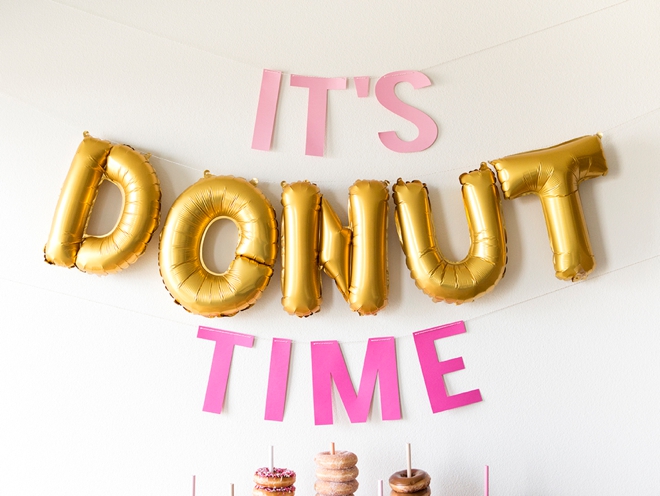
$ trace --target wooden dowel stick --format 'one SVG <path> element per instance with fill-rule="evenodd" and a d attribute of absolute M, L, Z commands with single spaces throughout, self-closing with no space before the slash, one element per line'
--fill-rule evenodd
<path fill-rule="evenodd" d="M 333 441 L 331 444 L 330 454 L 333 455 L 335 454 L 335 444 Z"/>
<path fill-rule="evenodd" d="M 411 447 L 410 443 L 407 443 L 406 446 L 407 469 L 407 477 L 410 478 L 412 477 L 412 473 L 411 454 Z"/>
<path fill-rule="evenodd" d="M 489 496 L 489 466 L 485 464 L 484 475 L 484 496 Z"/>
<path fill-rule="evenodd" d="M 195 496 L 196 492 L 196 477 L 194 474 L 192 477 L 192 496 Z"/>

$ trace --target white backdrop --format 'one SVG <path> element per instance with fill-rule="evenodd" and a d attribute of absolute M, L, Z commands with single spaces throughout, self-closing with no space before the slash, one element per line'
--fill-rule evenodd
<path fill-rule="evenodd" d="M 230 481 L 239 495 L 250 494 L 252 471 L 267 464 L 267 446 L 275 444 L 275 463 L 298 471 L 298 495 L 313 494 L 314 454 L 332 442 L 359 455 L 359 496 L 375 493 L 377 482 L 404 466 L 404 442 L 412 442 L 414 464 L 431 473 L 433 494 L 472 495 L 481 493 L 483 465 L 490 464 L 492 495 L 660 494 L 660 375 L 658 321 L 660 142 L 660 10 L 654 0 L 449 1 L 221 2 L 170 0 L 166 2 L 5 0 L 0 6 L 0 201 L 2 224 L 0 291 L 0 494 L 190 495 L 191 475 L 198 475 L 197 495 L 227 494 Z M 156 238 L 136 264 L 121 273 L 101 278 L 44 264 L 43 253 L 59 191 L 83 131 L 151 153 L 163 190 L 164 216 L 175 198 L 208 168 L 213 173 L 255 178 L 280 215 L 280 181 L 314 180 L 346 221 L 346 192 L 355 179 L 421 179 L 429 185 L 440 245 L 448 257 L 462 259 L 469 243 L 457 176 L 487 160 L 601 131 L 610 174 L 581 184 L 581 195 L 598 267 L 585 283 L 556 281 L 541 208 L 533 196 L 504 202 L 509 258 L 506 276 L 490 295 L 460 307 L 434 303 L 413 285 L 406 268 L 391 217 L 389 243 L 390 305 L 373 318 L 354 315 L 326 277 L 322 312 L 307 319 L 290 318 L 281 308 L 277 273 L 257 306 L 232 318 L 212 320 L 190 315 L 174 304 L 158 275 Z M 382 422 L 377 393 L 368 423 L 351 425 L 341 403 L 335 403 L 335 425 L 314 427 L 309 341 L 339 339 L 356 384 L 368 337 L 396 336 L 404 420 Z M 432 415 L 411 337 L 414 331 L 465 319 L 468 333 L 437 342 L 440 359 L 463 356 L 467 369 L 445 376 L 450 395 L 478 387 L 484 397 L 481 403 Z M 429 114 L 440 127 L 437 142 L 424 152 L 397 155 L 380 144 L 376 133 L 391 129 L 412 140 L 416 128 L 378 105 L 373 93 L 374 81 L 387 71 L 422 70 L 434 84 L 418 91 L 400 84 L 399 97 Z M 358 100 L 353 85 L 329 95 L 325 158 L 304 156 L 307 91 L 287 84 L 289 75 L 373 77 L 370 97 Z M 214 344 L 196 337 L 199 324 L 256 335 L 253 349 L 236 349 L 223 414 L 201 412 Z M 263 421 L 270 343 L 273 336 L 294 339 L 287 406 L 283 423 Z M 263 68 L 284 71 L 273 149 L 267 153 L 250 149 L 261 74 Z M 103 188 L 90 228 L 99 233 L 113 226 L 119 207 L 119 193 Z M 216 231 L 214 261 L 221 268 L 230 258 L 233 231 Z"/>

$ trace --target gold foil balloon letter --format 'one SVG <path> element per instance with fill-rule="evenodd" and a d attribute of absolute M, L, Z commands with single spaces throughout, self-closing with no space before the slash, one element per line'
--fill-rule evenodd
<path fill-rule="evenodd" d="M 349 190 L 349 227 L 344 227 L 329 203 L 322 197 L 318 188 L 306 181 L 290 184 L 283 183 L 282 203 L 284 207 L 282 243 L 283 247 L 282 302 L 284 308 L 288 313 L 302 317 L 310 315 L 320 309 L 321 299 L 321 285 L 319 266 L 334 280 L 339 290 L 352 309 L 361 315 L 374 314 L 386 306 L 388 293 L 387 250 L 387 220 L 389 195 L 386 182 L 359 180 Z"/>
<path fill-rule="evenodd" d="M 66 267 L 76 267 L 82 271 L 100 275 L 120 271 L 135 262 L 145 249 L 159 223 L 161 191 L 157 176 L 147 158 L 126 145 L 113 145 L 109 142 L 94 138 L 84 132 L 84 138 L 75 155 L 61 191 L 48 240 L 44 249 L 45 260 L 49 263 Z M 123 197 L 123 211 L 117 224 L 111 232 L 102 236 L 87 236 L 85 230 L 102 180 L 108 180 L 118 185 Z"/>
<path fill-rule="evenodd" d="M 532 193 L 539 196 L 544 214 L 553 256 L 556 278 L 575 281 L 585 278 L 594 268 L 595 264 L 579 194 L 579 182 L 607 174 L 607 164 L 602 148 L 600 134 L 578 138 L 549 148 L 526 152 L 491 161 L 496 168 L 505 198 L 510 199 Z"/>
<path fill-rule="evenodd" d="M 471 301 L 492 289 L 504 275 L 506 263 L 506 237 L 500 205 L 500 196 L 495 184 L 495 176 L 485 164 L 481 164 L 481 169 L 460 175 L 462 193 L 468 224 L 471 242 L 467 257 L 459 262 L 448 261 L 442 255 L 437 245 L 433 220 L 426 185 L 418 181 L 404 182 L 400 178 L 393 187 L 396 226 L 410 272 L 418 287 L 434 300 L 458 304 Z"/>
<path fill-rule="evenodd" d="M 302 181 L 291 184 L 282 183 L 282 194 L 281 201 L 283 206 L 282 221 L 282 306 L 290 314 L 300 316 L 308 316 L 320 310 L 321 300 L 321 280 L 319 260 L 319 250 L 320 238 L 319 234 L 321 199 L 321 193 L 317 186 L 306 181 Z"/>
<path fill-rule="evenodd" d="M 175 201 L 167 217 L 161 234 L 159 253 L 159 266 L 164 283 L 176 302 L 192 313 L 210 317 L 232 316 L 254 304 L 268 284 L 272 275 L 277 249 L 277 223 L 274 209 L 259 189 L 246 180 L 230 176 L 213 176 L 206 171 L 204 177 L 184 191 Z M 202 246 L 209 227 L 219 219 L 230 219 L 238 227 L 239 239 L 234 259 L 224 273 L 218 274 L 208 269 L 202 258 Z"/>

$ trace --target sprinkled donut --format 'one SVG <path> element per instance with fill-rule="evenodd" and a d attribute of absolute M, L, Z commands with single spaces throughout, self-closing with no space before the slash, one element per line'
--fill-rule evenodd
<path fill-rule="evenodd" d="M 295 486 L 282 487 L 278 488 L 268 487 L 257 485 L 253 489 L 253 496 L 293 496 L 295 493 Z"/>
<path fill-rule="evenodd" d="M 391 475 L 389 479 L 389 485 L 394 492 L 401 493 L 415 493 L 423 490 L 429 487 L 430 483 L 430 476 L 425 471 L 418 469 L 412 469 L 411 473 L 412 477 L 407 477 L 407 470 L 398 471 Z"/>
<path fill-rule="evenodd" d="M 272 472 L 268 467 L 262 467 L 257 470 L 253 476 L 253 480 L 258 487 L 274 489 L 289 489 L 296 482 L 296 475 L 294 471 L 283 468 L 273 468 Z"/>
<path fill-rule="evenodd" d="M 314 488 L 316 492 L 324 495 L 343 496 L 347 496 L 355 492 L 360 484 L 355 479 L 345 482 L 332 482 L 321 480 L 317 480 L 315 483 Z"/>
<path fill-rule="evenodd" d="M 316 475 L 318 479 L 325 481 L 332 482 L 346 482 L 354 479 L 358 476 L 359 472 L 358 468 L 355 466 L 342 469 L 332 469 L 320 467 L 317 467 L 316 471 Z"/>
<path fill-rule="evenodd" d="M 330 469 L 343 469 L 356 466 L 358 459 L 354 453 L 346 451 L 335 451 L 334 455 L 328 451 L 317 453 L 314 460 L 318 467 Z"/>

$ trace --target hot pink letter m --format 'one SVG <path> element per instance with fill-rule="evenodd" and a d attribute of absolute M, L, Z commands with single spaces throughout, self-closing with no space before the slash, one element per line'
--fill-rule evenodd
<path fill-rule="evenodd" d="M 315 425 L 333 424 L 332 395 L 332 382 L 334 381 L 351 423 L 366 422 L 372 401 L 377 375 L 379 380 L 382 420 L 399 420 L 401 416 L 395 342 L 394 337 L 369 338 L 358 393 L 356 394 L 345 363 L 339 343 L 335 341 L 321 341 L 311 342 L 313 394 Z"/>

